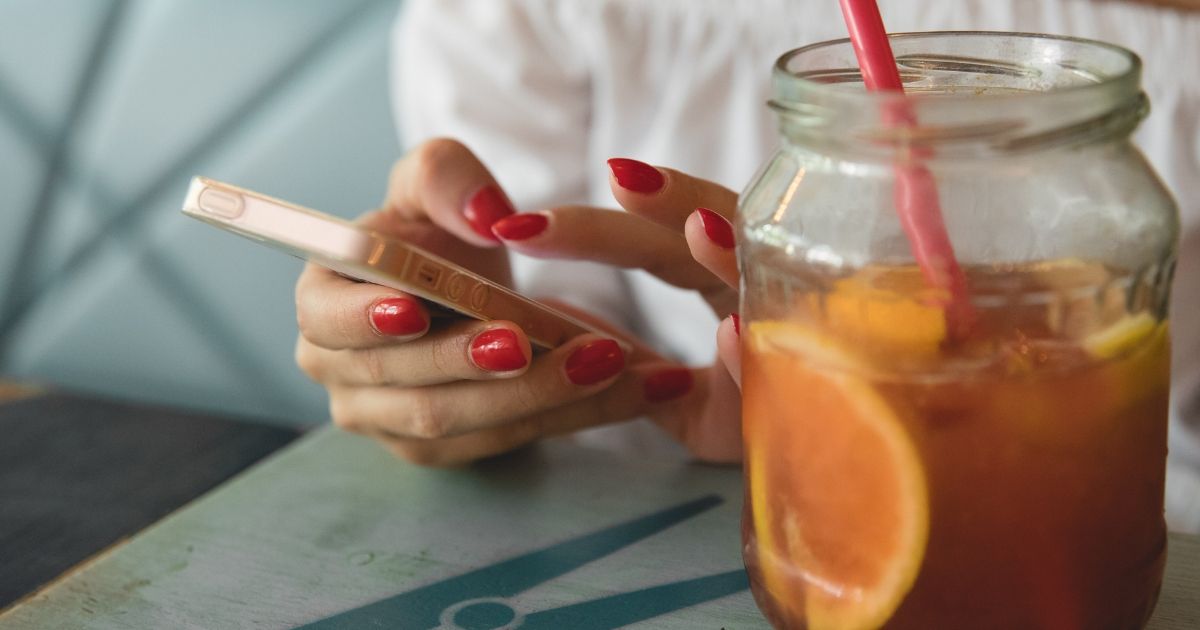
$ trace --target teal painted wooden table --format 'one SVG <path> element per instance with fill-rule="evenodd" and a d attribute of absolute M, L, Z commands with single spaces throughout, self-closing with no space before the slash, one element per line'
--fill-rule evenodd
<path fill-rule="evenodd" d="M 561 441 L 461 470 L 427 470 L 401 463 L 368 440 L 326 429 L 315 433 L 125 543 L 101 554 L 0 616 L 0 629 L 53 628 L 532 628 L 666 628 L 747 630 L 767 627 L 747 591 L 739 554 L 740 474 L 734 469 L 689 464 L 668 447 L 662 457 L 634 459 Z M 1200 542 L 1190 537 L 1172 537 L 1166 586 L 1151 629 L 1179 630 L 1200 628 Z"/>

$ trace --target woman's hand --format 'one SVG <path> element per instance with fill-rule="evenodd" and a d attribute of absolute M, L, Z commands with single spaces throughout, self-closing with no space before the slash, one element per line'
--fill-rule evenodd
<path fill-rule="evenodd" d="M 692 394 L 692 372 L 631 341 L 616 342 L 619 335 L 583 335 L 534 358 L 526 335 L 514 323 L 433 316 L 423 301 L 399 291 L 351 280 L 315 265 L 307 266 L 296 286 L 299 335 L 295 360 L 308 375 L 328 389 L 333 422 L 344 429 L 372 436 L 406 459 L 423 464 L 442 465 L 468 461 L 503 452 L 539 438 L 642 416 L 649 410 L 669 407 L 673 399 Z M 513 215 L 511 204 L 483 165 L 461 143 L 435 139 L 402 158 L 393 169 L 385 209 L 362 218 L 372 229 L 410 241 L 504 284 L 511 282 L 507 254 L 490 228 L 497 220 Z"/>
<path fill-rule="evenodd" d="M 698 457 L 710 461 L 729 462 L 741 460 L 739 323 L 737 318 L 739 278 L 734 250 L 734 234 L 730 221 L 736 210 L 737 194 L 714 183 L 628 159 L 610 159 L 612 193 L 625 212 L 582 206 L 560 207 L 541 212 L 516 215 L 500 220 L 491 228 L 511 249 L 540 258 L 586 259 L 626 268 L 642 268 L 674 286 L 698 291 L 722 321 L 717 333 L 718 364 L 692 370 L 694 385 L 682 396 L 647 409 L 650 416 Z M 673 317 L 672 313 L 648 313 L 648 317 Z"/>

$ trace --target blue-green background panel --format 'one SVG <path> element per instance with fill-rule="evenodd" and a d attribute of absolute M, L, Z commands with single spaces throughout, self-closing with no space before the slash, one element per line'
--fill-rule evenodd
<path fill-rule="evenodd" d="M 262 0 L 255 2 L 184 0 L 17 0 L 0 4 L 0 292 L 0 378 L 39 382 L 115 396 L 251 416 L 282 423 L 317 423 L 326 417 L 324 393 L 300 374 L 291 361 L 296 332 L 292 293 L 299 262 L 181 217 L 178 209 L 191 174 L 206 174 L 350 218 L 378 204 L 399 148 L 390 115 L 387 80 L 388 38 L 399 4 L 396 0 Z"/>

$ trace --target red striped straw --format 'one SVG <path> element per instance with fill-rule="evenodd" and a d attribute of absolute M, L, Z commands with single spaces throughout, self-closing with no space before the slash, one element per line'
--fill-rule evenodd
<path fill-rule="evenodd" d="M 935 181 L 928 169 L 919 164 L 897 165 L 894 199 L 900 219 L 917 262 L 926 281 L 932 286 L 947 293 L 946 320 L 950 338 L 962 339 L 974 323 L 976 315 L 970 302 L 965 275 L 957 261 L 943 220 Z M 840 5 L 867 90 L 903 92 L 903 84 L 878 7 L 875 0 L 840 0 Z M 916 122 L 914 113 L 908 107 L 889 108 L 885 113 L 887 123 L 895 125 L 912 125 Z"/>

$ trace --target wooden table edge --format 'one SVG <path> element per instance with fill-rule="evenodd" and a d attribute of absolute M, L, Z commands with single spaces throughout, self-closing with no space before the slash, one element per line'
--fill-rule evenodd
<path fill-rule="evenodd" d="M 319 433 L 318 426 L 313 430 L 301 431 L 300 435 L 289 444 L 271 453 L 229 478 L 183 504 L 137 531 L 123 536 L 64 570 L 54 578 L 44 583 L 28 593 L 0 608 L 0 621 L 21 607 L 67 580 L 116 553 L 129 542 L 147 531 L 162 524 L 172 517 L 206 497 L 220 490 L 241 477 L 252 472 L 265 463 L 297 446 L 307 438 Z M 46 388 L 0 381 L 0 405 L 40 395 L 48 392 Z"/>
<path fill-rule="evenodd" d="M 116 552 L 133 538 L 145 531 L 162 520 L 134 533 L 120 538 L 61 572 L 58 576 L 43 584 L 0 609 L 0 621 L 3 621 L 8 614 L 31 602 L 41 595 L 88 568 Z"/>

